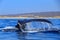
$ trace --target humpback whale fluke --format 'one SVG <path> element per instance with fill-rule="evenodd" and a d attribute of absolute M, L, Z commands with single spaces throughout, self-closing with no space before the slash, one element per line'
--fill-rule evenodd
<path fill-rule="evenodd" d="M 19 28 L 17 29 L 21 31 L 21 32 L 25 30 L 26 24 L 26 23 L 34 21 L 45 22 L 52 24 L 53 23 L 46 19 L 29 19 L 31 20 L 26 19 L 22 21 L 20 20 L 18 20 L 18 22 L 16 26 L 16 28 Z"/>

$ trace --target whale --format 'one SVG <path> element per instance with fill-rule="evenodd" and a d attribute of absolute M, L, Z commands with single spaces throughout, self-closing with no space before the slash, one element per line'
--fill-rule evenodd
<path fill-rule="evenodd" d="M 34 21 L 44 22 L 51 23 L 49 24 L 53 25 L 52 22 L 48 21 L 50 20 L 44 19 L 34 19 L 26 20 L 26 19 L 22 21 L 18 20 L 18 22 L 16 26 L 15 27 L 22 32 L 27 32 L 31 33 L 35 32 L 39 32 L 39 30 L 34 30 L 32 31 L 33 30 L 25 31 L 26 23 Z"/>

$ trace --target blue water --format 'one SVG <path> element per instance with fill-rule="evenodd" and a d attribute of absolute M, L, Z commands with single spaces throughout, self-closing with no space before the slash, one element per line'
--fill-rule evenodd
<path fill-rule="evenodd" d="M 35 33 L 27 33 L 15 32 L 4 32 L 0 31 L 0 40 L 60 40 L 60 33 L 39 33 L 41 32 Z M 18 19 L 0 19 L 0 28 L 7 27 L 5 26 L 10 26 L 15 27 L 15 26 L 17 23 Z M 60 19 L 47 19 L 50 20 L 52 22 L 54 27 L 59 28 L 60 28 Z M 35 26 L 36 26 L 36 25 L 35 24 Z M 39 27 L 39 26 L 38 25 L 38 27 Z"/>

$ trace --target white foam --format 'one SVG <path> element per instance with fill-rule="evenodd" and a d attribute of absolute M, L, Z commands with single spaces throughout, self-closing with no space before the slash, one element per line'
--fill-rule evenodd
<path fill-rule="evenodd" d="M 3 28 L 0 28 L 0 30 L 2 30 L 7 29 L 5 30 L 10 29 L 16 29 L 16 28 L 11 26 L 7 26 Z"/>
<path fill-rule="evenodd" d="M 8 26 L 7 26 L 3 29 L 12 29 L 16 27 Z"/>

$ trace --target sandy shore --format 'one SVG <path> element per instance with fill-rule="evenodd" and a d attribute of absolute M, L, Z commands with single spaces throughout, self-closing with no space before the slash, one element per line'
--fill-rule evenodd
<path fill-rule="evenodd" d="M 60 19 L 60 16 L 50 17 L 46 17 L 34 16 L 32 17 L 28 16 L 24 16 L 14 17 L 10 16 L 12 17 L 6 16 L 0 16 L 0 19 Z"/>

